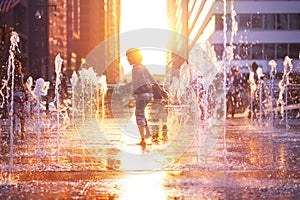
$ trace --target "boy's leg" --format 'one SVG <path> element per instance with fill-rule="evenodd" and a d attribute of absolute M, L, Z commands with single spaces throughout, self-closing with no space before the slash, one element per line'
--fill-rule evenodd
<path fill-rule="evenodd" d="M 145 128 L 145 126 L 138 126 L 139 131 L 141 139 L 140 143 L 138 144 L 142 145 L 146 145 L 144 132 Z"/>
<path fill-rule="evenodd" d="M 146 119 L 145 118 L 146 124 L 145 129 L 146 131 L 145 138 L 147 138 L 151 137 L 151 135 L 149 127 Z"/>

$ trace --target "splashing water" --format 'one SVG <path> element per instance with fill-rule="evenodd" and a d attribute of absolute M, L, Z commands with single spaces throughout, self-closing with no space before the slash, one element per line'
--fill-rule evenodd
<path fill-rule="evenodd" d="M 274 82 L 275 76 L 277 73 L 277 62 L 276 64 L 275 60 L 272 60 L 268 63 L 271 67 L 270 73 L 271 83 L 270 95 L 271 97 L 271 123 L 273 126 L 273 121 L 275 116 L 274 113 L 274 98 L 273 100 L 274 94 Z"/>
<path fill-rule="evenodd" d="M 277 64 L 275 60 L 271 60 L 271 62 L 270 60 L 268 64 L 271 66 L 270 76 L 274 78 L 274 77 L 277 73 L 277 67 L 276 69 L 277 65 Z"/>
<path fill-rule="evenodd" d="M 81 97 L 82 113 L 82 118 L 84 122 L 85 120 L 85 88 L 87 77 L 87 69 L 83 68 L 79 71 L 80 78 L 81 88 Z"/>
<path fill-rule="evenodd" d="M 196 135 L 195 141 L 198 149 L 197 160 L 207 152 L 214 144 L 214 136 L 217 136 L 221 131 L 225 116 L 224 108 L 225 104 L 225 92 L 223 86 L 224 85 L 222 77 L 222 67 L 217 61 L 215 53 L 208 41 L 203 41 L 203 42 L 196 44 L 189 54 L 190 60 L 190 64 L 185 63 L 185 64 L 181 66 L 180 73 L 181 82 L 187 83 L 183 88 L 188 88 L 181 94 L 187 95 L 189 94 L 189 90 L 193 92 L 192 96 L 188 96 L 185 98 L 180 98 L 184 100 L 183 105 L 197 104 L 190 107 L 196 107 L 194 117 L 194 127 Z M 195 101 L 189 102 L 191 99 L 195 99 Z"/>
<path fill-rule="evenodd" d="M 230 46 L 233 46 L 233 40 L 237 33 L 238 29 L 238 23 L 236 19 L 236 16 L 237 14 L 235 10 L 234 4 L 234 0 L 231 0 L 230 6 L 231 16 L 231 20 L 232 22 L 231 27 L 231 31 Z"/>
<path fill-rule="evenodd" d="M 103 75 L 98 77 L 93 67 L 88 68 L 83 68 L 78 71 L 78 75 L 74 72 L 71 79 L 72 91 L 72 121 L 75 121 L 77 116 L 81 115 L 81 121 L 84 122 L 88 118 L 95 118 L 95 114 L 99 113 L 99 108 L 98 102 L 100 102 L 99 97 L 103 98 L 102 104 L 104 104 L 104 100 L 107 90 L 106 76 Z M 105 106 L 103 105 L 102 111 Z"/>
<path fill-rule="evenodd" d="M 3 108 L 5 103 L 5 96 L 3 92 L 4 88 L 5 89 L 7 82 L 7 80 L 2 80 L 2 86 L 0 90 L 1 99 L 3 99 L 1 101 L 3 102 L 0 104 L 0 108 Z"/>
<path fill-rule="evenodd" d="M 87 82 L 89 86 L 90 92 L 88 93 L 90 93 L 89 97 L 90 109 L 89 107 L 90 111 L 90 115 L 92 118 L 95 113 L 94 110 L 95 101 L 95 97 L 94 99 L 95 92 L 94 88 L 96 87 L 97 81 L 97 77 L 95 72 L 93 68 L 94 67 L 89 67 L 87 71 Z"/>
<path fill-rule="evenodd" d="M 55 84 L 55 97 L 56 105 L 57 123 L 57 147 L 56 145 L 57 153 L 57 160 L 58 158 L 60 143 L 61 130 L 60 129 L 60 98 L 59 87 L 61 83 L 61 76 L 62 64 L 63 60 L 60 55 L 61 54 L 58 54 L 55 59 L 55 71 L 56 75 Z"/>
<path fill-rule="evenodd" d="M 262 123 L 262 117 L 264 110 L 265 107 L 264 106 L 263 94 L 265 94 L 265 92 L 266 92 L 264 87 L 265 85 L 265 81 L 263 80 L 264 76 L 265 76 L 261 67 L 259 67 L 256 72 L 258 77 L 258 86 L 259 92 L 258 90 L 259 100 L 259 114 L 260 112 L 259 119 L 260 126 Z"/>
<path fill-rule="evenodd" d="M 103 75 L 98 79 L 98 85 L 100 85 L 101 99 L 102 115 L 102 119 L 104 119 L 105 115 L 105 104 L 104 106 L 105 100 L 105 96 L 107 92 L 108 89 L 107 84 L 106 77 L 107 76 Z"/>
<path fill-rule="evenodd" d="M 76 72 L 74 71 L 73 73 L 70 82 L 71 80 L 72 90 L 72 124 L 75 125 L 74 123 L 75 117 L 75 106 L 76 108 L 75 103 L 75 88 L 77 84 L 78 80 L 78 76 Z"/>
<path fill-rule="evenodd" d="M 35 88 L 34 88 L 32 96 L 34 99 L 36 103 L 34 110 L 37 117 L 37 127 L 36 125 L 37 131 L 37 137 L 38 135 L 37 142 L 38 142 L 37 147 L 37 153 L 39 156 L 40 152 L 40 146 L 41 128 L 41 124 L 43 124 L 41 118 L 41 112 L 42 108 L 41 103 L 41 98 L 42 96 L 46 96 L 49 88 L 49 82 L 45 82 L 43 78 L 40 78 L 36 80 Z"/>
<path fill-rule="evenodd" d="M 14 118 L 13 114 L 14 110 L 14 87 L 15 65 L 15 53 L 20 52 L 20 50 L 18 48 L 18 44 L 20 41 L 19 34 L 18 36 L 17 32 L 13 31 L 11 34 L 10 41 L 11 43 L 9 53 L 7 76 L 8 77 L 6 81 L 7 95 L 9 96 L 9 91 L 10 93 L 10 99 L 11 97 L 9 116 L 10 114 L 10 160 L 9 169 L 12 170 L 13 168 L 13 146 L 14 140 L 13 142 L 14 126 Z M 7 84 L 9 83 L 9 79 L 11 78 L 11 84 L 9 87 Z"/>
<path fill-rule="evenodd" d="M 196 45 L 190 52 L 190 57 L 189 61 L 190 61 L 192 65 L 197 66 L 197 68 L 195 69 L 190 69 L 193 71 L 190 73 L 197 73 L 203 77 L 205 77 L 205 81 L 208 86 L 214 79 L 217 73 L 219 73 L 221 69 L 217 62 L 216 56 L 214 51 L 208 41 L 204 41 Z"/>
<path fill-rule="evenodd" d="M 279 96 L 277 102 L 277 106 L 280 106 L 280 112 L 282 120 L 284 120 L 284 107 L 286 103 L 285 102 L 284 98 L 283 98 L 285 93 L 286 96 L 287 94 L 286 86 L 287 88 L 289 84 L 289 76 L 293 69 L 292 60 L 287 55 L 284 59 L 283 63 L 284 67 L 283 75 L 281 80 L 280 81 L 278 85 L 280 90 L 279 92 Z M 287 119 L 287 116 L 286 117 Z"/>
<path fill-rule="evenodd" d="M 56 75 L 55 84 L 55 98 L 58 118 L 58 123 L 59 121 L 59 116 L 60 102 L 60 98 L 59 87 L 61 83 L 61 78 L 62 74 L 61 72 L 62 68 L 62 64 L 63 60 L 60 55 L 61 54 L 58 54 L 55 59 L 55 71 Z"/>
<path fill-rule="evenodd" d="M 284 66 L 284 70 L 283 79 L 285 79 L 287 84 L 289 84 L 289 76 L 293 69 L 292 59 L 290 58 L 288 57 L 290 56 L 286 56 L 284 59 L 283 64 Z"/>

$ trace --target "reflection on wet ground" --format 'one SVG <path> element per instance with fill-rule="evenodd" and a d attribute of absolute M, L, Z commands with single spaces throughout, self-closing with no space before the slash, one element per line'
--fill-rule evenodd
<path fill-rule="evenodd" d="M 97 123 L 105 131 L 101 132 L 91 125 L 81 126 L 75 131 L 70 127 L 60 134 L 60 143 L 57 143 L 57 133 L 43 132 L 38 143 L 36 133 L 28 131 L 25 141 L 19 140 L 14 143 L 13 169 L 11 174 L 9 168 L 10 155 L 5 130 L 1 134 L 1 172 L 0 199 L 151 199 L 300 199 L 300 126 L 287 129 L 283 126 L 268 127 L 253 125 L 246 119 L 227 119 L 226 128 L 214 137 L 210 138 L 205 134 L 193 137 L 193 141 L 183 138 L 179 140 L 175 135 L 173 142 L 149 145 L 144 149 L 134 144 L 137 139 L 126 136 L 126 125 L 117 127 L 111 119 L 106 119 Z M 170 133 L 170 140 L 172 140 L 172 133 Z M 189 148 L 184 148 L 185 143 Z M 186 127 L 187 131 L 190 127 Z"/>

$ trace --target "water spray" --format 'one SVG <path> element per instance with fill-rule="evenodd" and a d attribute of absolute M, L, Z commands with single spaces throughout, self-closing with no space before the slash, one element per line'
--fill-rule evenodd
<path fill-rule="evenodd" d="M 78 77 L 76 72 L 74 71 L 73 73 L 70 82 L 71 80 L 72 90 L 72 123 L 74 127 L 75 124 L 74 122 L 75 118 L 75 88 L 77 84 L 78 80 Z"/>
<path fill-rule="evenodd" d="M 272 60 L 268 63 L 271 67 L 270 73 L 271 83 L 271 95 L 270 93 L 271 97 L 271 123 L 273 126 L 274 114 L 274 106 L 273 101 L 274 93 L 273 89 L 274 91 L 274 82 L 275 76 L 277 73 L 277 68 L 276 70 L 277 62 L 276 64 L 275 60 Z"/>
<path fill-rule="evenodd" d="M 57 126 L 57 138 L 58 136 L 57 143 L 57 161 L 58 159 L 59 149 L 61 129 L 60 131 L 60 100 L 59 87 L 61 84 L 61 72 L 63 59 L 59 56 L 61 55 L 59 53 L 55 58 L 55 71 L 56 75 L 55 86 L 55 94 L 56 108 Z"/>

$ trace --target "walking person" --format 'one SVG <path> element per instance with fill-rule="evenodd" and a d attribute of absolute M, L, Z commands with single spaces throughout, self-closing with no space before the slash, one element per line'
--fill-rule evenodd
<path fill-rule="evenodd" d="M 132 82 L 128 84 L 133 85 L 133 94 L 136 95 L 136 109 L 135 111 L 136 121 L 139 131 L 141 139 L 139 144 L 145 147 L 146 143 L 145 139 L 151 136 L 147 121 L 145 114 L 145 109 L 148 104 L 153 99 L 152 88 L 154 84 L 157 88 L 161 89 L 160 87 L 149 72 L 146 67 L 142 63 L 142 55 L 139 49 L 135 48 L 131 48 L 126 51 L 127 60 L 132 67 Z"/>
<path fill-rule="evenodd" d="M 228 90 L 226 95 L 227 101 L 227 114 L 229 114 L 229 111 L 233 119 L 237 111 L 238 110 L 244 109 L 244 108 L 246 104 L 245 100 L 246 97 L 244 89 L 247 87 L 246 80 L 245 82 L 243 78 L 241 75 L 239 70 L 237 66 L 233 66 L 231 69 L 231 75 L 228 80 L 229 80 L 228 86 Z M 244 112 L 243 110 L 241 111 Z"/>

